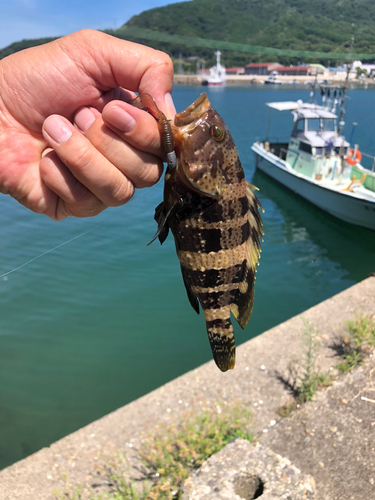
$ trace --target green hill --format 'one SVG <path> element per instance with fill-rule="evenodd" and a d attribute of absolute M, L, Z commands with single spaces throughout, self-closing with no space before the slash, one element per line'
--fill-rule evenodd
<path fill-rule="evenodd" d="M 213 60 L 213 50 L 205 48 L 147 40 L 139 37 L 127 36 L 125 27 L 133 27 L 174 34 L 274 48 L 326 52 L 348 52 L 351 35 L 355 37 L 354 52 L 375 54 L 375 2 L 371 0 L 230 0 L 192 0 L 149 10 L 131 18 L 120 30 L 107 32 L 121 38 L 125 38 L 152 46 L 168 52 L 175 60 L 181 52 L 184 57 L 197 56 L 206 59 L 206 68 Z M 223 61 L 226 66 L 247 64 L 250 60 L 255 61 L 277 59 L 274 57 L 228 51 L 223 54 Z M 40 40 L 26 40 L 0 50 L 0 58 L 25 46 L 44 43 Z M 299 62 L 288 57 L 278 58 L 282 63 Z"/>
<path fill-rule="evenodd" d="M 375 54 L 375 3 L 371 0 L 231 0 L 193 0 L 147 11 L 130 19 L 125 25 L 187 36 L 193 36 L 259 46 L 310 51 L 329 52 L 333 51 L 344 52 L 349 50 L 349 42 L 351 35 L 355 37 L 354 52 Z M 231 62 L 249 62 L 249 54 L 223 54 L 226 65 Z M 165 44 L 160 46 L 176 58 L 181 47 L 168 46 Z M 198 52 L 195 48 L 184 47 L 182 52 L 186 55 L 194 54 Z M 213 56 L 206 50 L 199 50 L 201 56 Z M 251 58 L 255 61 L 261 60 L 255 53 Z"/>

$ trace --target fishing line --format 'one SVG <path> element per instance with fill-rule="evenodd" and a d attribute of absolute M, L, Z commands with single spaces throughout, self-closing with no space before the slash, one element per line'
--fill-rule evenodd
<path fill-rule="evenodd" d="M 35 257 L 31 259 L 19 266 L 5 273 L 0 275 L 0 279 L 1 279 L 16 271 L 17 271 L 26 266 L 32 262 L 42 257 L 47 254 L 52 252 L 65 245 L 93 231 L 99 228 L 108 223 L 108 219 L 102 223 L 62 243 L 50 249 L 43 252 Z M 155 189 L 159 183 L 159 182 L 144 191 L 137 190 L 137 196 L 141 198 L 147 195 Z M 122 207 L 118 209 L 116 213 L 111 216 L 109 220 L 111 220 L 126 209 L 126 205 L 128 205 L 135 199 L 133 198 Z"/>
<path fill-rule="evenodd" d="M 24 267 L 34 261 L 49 253 L 50 253 L 59 248 L 95 230 L 99 228 L 105 224 L 107 224 L 107 221 L 106 221 L 102 223 L 66 241 L 42 253 L 31 259 L 19 266 L 1 275 L 0 274 L 0 279 Z"/>
<path fill-rule="evenodd" d="M 52 252 L 65 245 L 93 231 L 99 228 L 108 223 L 108 219 L 102 223 L 76 236 L 50 249 L 43 252 L 35 257 L 31 259 L 19 266 L 5 273 L 0 275 L 0 279 L 1 279 L 16 271 L 17 271 L 26 266 L 32 262 L 42 257 L 47 254 Z M 152 192 L 156 187 L 158 183 L 146 190 L 146 192 L 142 191 L 138 193 L 138 197 L 142 198 L 147 195 L 150 191 Z M 124 211 L 127 205 L 132 202 L 134 198 L 131 199 L 131 200 L 117 211 L 117 213 L 112 215 L 109 220 L 111 220 L 117 216 L 120 213 Z"/>

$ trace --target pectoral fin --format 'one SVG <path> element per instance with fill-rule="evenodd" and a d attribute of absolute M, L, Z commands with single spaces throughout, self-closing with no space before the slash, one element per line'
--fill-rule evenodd
<path fill-rule="evenodd" d="M 178 200 L 169 210 L 166 214 L 165 209 L 164 202 L 160 203 L 156 208 L 154 218 L 158 225 L 158 229 L 152 240 L 148 243 L 147 247 L 157 238 L 159 238 L 160 244 L 163 244 L 168 235 L 169 231 L 168 219 L 173 216 L 180 206 L 182 200 Z"/>
<path fill-rule="evenodd" d="M 158 238 L 162 245 L 167 237 L 169 232 L 169 228 L 167 222 L 169 216 L 172 209 L 166 214 L 164 208 L 164 202 L 161 202 L 156 208 L 154 218 L 158 225 L 157 231 L 153 238 L 148 244 L 147 247 L 152 243 Z"/>

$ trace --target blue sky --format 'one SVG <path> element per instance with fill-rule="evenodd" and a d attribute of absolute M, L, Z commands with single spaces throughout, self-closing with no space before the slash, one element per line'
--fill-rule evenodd
<path fill-rule="evenodd" d="M 145 10 L 177 2 L 181 0 L 81 0 L 0 0 L 0 49 L 12 43 L 24 39 L 61 36 L 85 28 L 100 29 L 117 28 L 129 20 L 132 16 L 140 13 Z"/>

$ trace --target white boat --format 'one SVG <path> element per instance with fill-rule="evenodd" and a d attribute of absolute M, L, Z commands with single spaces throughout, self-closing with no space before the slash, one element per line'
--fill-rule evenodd
<path fill-rule="evenodd" d="M 374 162 L 371 170 L 363 167 L 360 162 L 362 156 L 356 145 L 353 149 L 340 132 L 343 125 L 341 111 L 338 131 L 337 124 L 337 116 L 332 110 L 332 102 L 326 104 L 329 108 L 313 103 L 298 102 L 275 102 L 266 104 L 271 108 L 281 111 L 290 110 L 294 116 L 294 123 L 289 142 L 256 141 L 251 148 L 255 154 L 256 168 L 260 170 L 321 209 L 338 218 L 347 222 L 370 229 L 375 231 L 375 181 Z"/>
<path fill-rule="evenodd" d="M 224 66 L 220 64 L 220 60 L 221 52 L 216 50 L 215 54 L 217 59 L 217 62 L 215 66 L 211 67 L 209 71 L 209 75 L 207 79 L 207 82 L 208 86 L 213 86 L 218 87 L 225 86 L 226 82 L 226 70 Z"/>
<path fill-rule="evenodd" d="M 272 71 L 269 75 L 267 79 L 264 80 L 264 83 L 267 84 L 278 85 L 282 84 L 282 81 L 278 79 L 278 72 L 276 71 Z"/>

